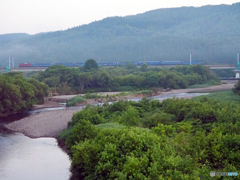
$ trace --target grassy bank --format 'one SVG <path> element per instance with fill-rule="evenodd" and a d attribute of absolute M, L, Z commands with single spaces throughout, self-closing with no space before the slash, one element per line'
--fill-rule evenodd
<path fill-rule="evenodd" d="M 228 91 L 223 91 L 213 92 L 205 96 L 208 97 L 210 99 L 219 101 L 220 102 L 238 102 L 239 104 L 240 100 L 240 96 L 236 94 L 231 90 L 226 90 Z M 196 100 L 200 98 L 201 97 L 194 97 L 193 100 Z"/>
<path fill-rule="evenodd" d="M 191 88 L 189 89 L 193 88 L 205 88 L 210 87 L 216 85 L 221 85 L 221 83 L 206 83 L 202 84 L 198 84 L 192 85 L 187 88 Z"/>
<path fill-rule="evenodd" d="M 80 95 L 74 97 L 68 100 L 66 105 L 67 107 L 74 106 L 75 106 L 81 103 L 85 102 L 89 99 L 101 99 L 103 103 L 104 102 L 116 101 L 117 99 L 117 97 L 119 97 L 131 95 L 140 95 L 147 96 L 156 95 L 156 92 L 154 92 L 151 90 L 139 90 L 141 91 L 133 90 L 135 91 L 127 92 L 124 91 L 118 94 L 102 96 L 103 95 L 99 95 L 96 93 L 88 93 L 82 96 Z"/>

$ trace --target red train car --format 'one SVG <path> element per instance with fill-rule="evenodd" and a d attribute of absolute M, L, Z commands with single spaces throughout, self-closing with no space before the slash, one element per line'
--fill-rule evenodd
<path fill-rule="evenodd" d="M 26 63 L 21 63 L 23 64 L 19 64 L 19 67 L 32 67 L 32 64 Z"/>

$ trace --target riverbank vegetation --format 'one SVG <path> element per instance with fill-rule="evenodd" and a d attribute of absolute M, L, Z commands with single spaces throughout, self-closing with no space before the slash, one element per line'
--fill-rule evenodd
<path fill-rule="evenodd" d="M 95 104 L 96 103 L 113 102 L 119 100 L 128 98 L 125 96 L 132 96 L 130 95 L 141 97 L 146 97 L 155 96 L 161 94 L 161 92 L 159 92 L 159 89 L 155 89 L 151 90 L 143 90 L 137 91 L 123 92 L 116 94 L 108 95 L 107 93 L 104 97 L 104 95 L 100 95 L 96 93 L 87 93 L 84 95 L 78 95 L 68 100 L 66 104 L 67 107 L 80 105 L 88 103 L 88 99 L 94 100 Z"/>
<path fill-rule="evenodd" d="M 240 153 L 240 108 L 238 104 L 224 103 L 206 97 L 202 97 L 196 100 L 176 99 L 168 99 L 161 102 L 154 100 L 143 99 L 139 102 L 125 101 L 119 101 L 113 104 L 106 103 L 102 106 L 88 106 L 82 110 L 74 114 L 66 129 L 59 136 L 60 141 L 64 141 L 67 147 L 70 151 L 69 154 L 72 160 L 72 164 L 71 169 L 73 173 L 73 179 L 170 179 L 209 179 L 211 171 L 220 172 L 235 172 L 239 169 Z M 211 179 L 218 179 L 218 177 L 214 177 Z"/>
<path fill-rule="evenodd" d="M 233 92 L 238 95 L 240 95 L 240 80 L 238 80 L 238 82 L 235 86 L 235 88 L 233 88 Z"/>
<path fill-rule="evenodd" d="M 75 106 L 86 101 L 88 99 L 104 98 L 105 97 L 94 93 L 90 94 L 92 93 L 85 93 L 87 94 L 80 96 L 82 95 L 78 95 L 68 100 L 66 104 L 67 107 L 71 106 Z"/>
<path fill-rule="evenodd" d="M 226 90 L 228 91 L 222 91 L 209 93 L 208 95 L 205 95 L 207 98 L 221 102 L 227 103 L 228 102 L 240 103 L 240 96 L 236 94 L 231 90 Z M 192 99 L 197 99 L 201 97 L 195 97 Z"/>
<path fill-rule="evenodd" d="M 223 77 L 227 78 L 231 77 L 235 77 L 235 74 L 233 69 L 212 69 L 213 72 L 219 77 Z"/>
<path fill-rule="evenodd" d="M 11 114 L 13 114 L 26 111 L 28 110 L 35 104 L 44 102 L 44 96 L 45 98 L 48 94 L 48 86 L 45 84 L 36 80 L 37 79 L 28 79 L 24 78 L 22 74 L 17 72 L 18 73 L 7 73 L 0 75 L 0 117 L 5 117 Z"/>
<path fill-rule="evenodd" d="M 148 68 L 144 63 L 143 68 L 138 68 L 133 64 L 129 63 L 124 67 L 111 67 L 107 68 L 103 67 L 85 68 L 90 66 L 85 66 L 79 69 L 77 68 L 70 68 L 63 66 L 54 66 L 48 67 L 45 72 L 41 72 L 35 76 L 38 80 L 45 83 L 50 87 L 50 90 L 54 96 L 54 94 L 73 94 L 91 92 L 118 91 L 126 91 L 141 90 L 150 89 L 154 87 L 169 88 L 175 89 L 182 88 L 186 88 L 191 85 L 208 83 L 209 84 L 220 84 L 220 81 L 216 75 L 207 67 L 200 65 L 184 66 L 180 66 L 172 68 L 163 67 L 161 68 L 156 67 L 154 68 Z"/>

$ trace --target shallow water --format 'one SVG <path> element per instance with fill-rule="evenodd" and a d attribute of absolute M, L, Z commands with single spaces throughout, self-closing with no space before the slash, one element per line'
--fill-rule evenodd
<path fill-rule="evenodd" d="M 173 97 L 178 98 L 188 98 L 186 97 L 190 98 L 198 96 L 210 94 L 208 93 L 178 93 L 176 94 L 171 94 L 161 95 L 149 97 L 149 99 L 153 99 L 162 101 L 163 100 L 170 98 L 175 98 Z M 134 101 L 136 102 L 142 100 L 140 99 L 130 99 L 128 100 Z"/>

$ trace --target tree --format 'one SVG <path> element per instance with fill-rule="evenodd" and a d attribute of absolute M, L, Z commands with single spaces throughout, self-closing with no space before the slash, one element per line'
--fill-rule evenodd
<path fill-rule="evenodd" d="M 143 72 L 146 72 L 148 69 L 148 65 L 145 63 L 144 62 L 141 66 L 140 70 Z"/>
<path fill-rule="evenodd" d="M 0 76 L 0 117 L 4 117 L 13 114 L 26 111 L 30 109 L 31 108 L 33 104 L 39 103 L 43 103 L 44 101 L 44 97 L 47 96 L 48 92 L 47 93 L 48 88 L 46 84 L 40 82 L 34 79 L 27 80 L 21 73 L 9 73 L 1 75 Z"/>
<path fill-rule="evenodd" d="M 234 93 L 238 94 L 239 96 L 240 94 L 240 79 L 237 84 L 236 86 L 235 84 L 235 88 L 232 89 Z"/>
<path fill-rule="evenodd" d="M 100 74 L 99 75 L 98 82 L 97 82 L 100 87 L 109 87 L 110 83 L 110 80 L 111 78 L 107 71 L 104 71 Z"/>
<path fill-rule="evenodd" d="M 79 74 L 78 79 L 80 85 L 80 89 L 82 93 L 85 89 L 87 89 L 90 84 L 91 84 L 92 78 L 91 74 L 88 72 L 87 73 L 83 73 Z"/>
<path fill-rule="evenodd" d="M 131 70 L 133 70 L 137 68 L 136 65 L 130 62 L 126 62 L 126 69 Z"/>
<path fill-rule="evenodd" d="M 84 67 L 85 72 L 86 71 L 90 71 L 92 69 L 98 69 L 98 65 L 96 61 L 92 59 L 89 59 L 85 62 Z"/>

